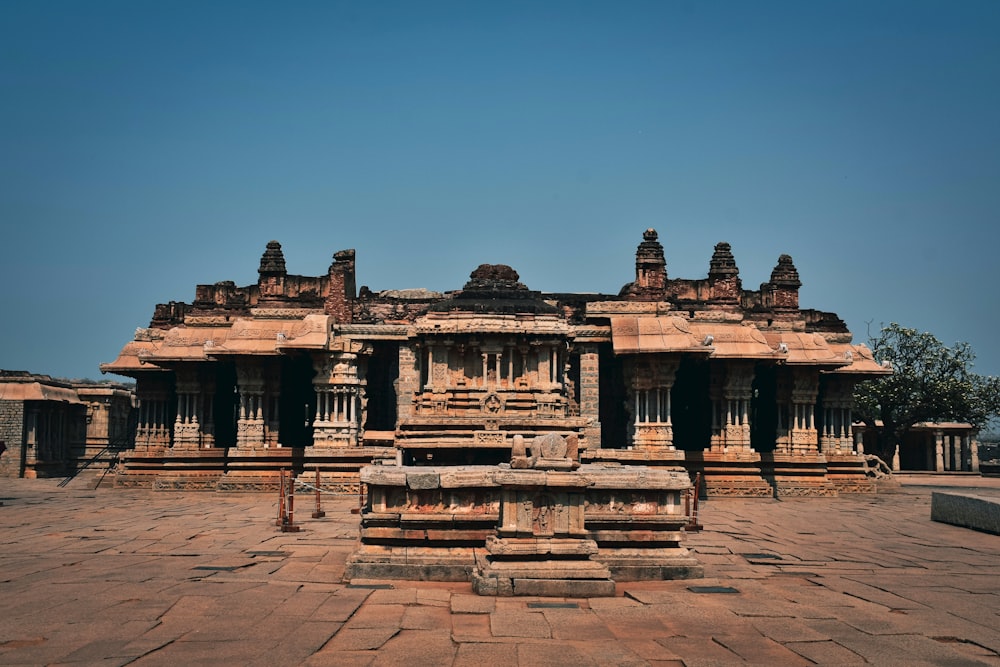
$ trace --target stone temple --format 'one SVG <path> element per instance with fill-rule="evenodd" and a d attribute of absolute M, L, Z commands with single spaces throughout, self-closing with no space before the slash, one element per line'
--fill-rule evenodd
<path fill-rule="evenodd" d="M 852 388 L 857 382 L 886 372 L 834 313 L 799 308 L 800 277 L 791 257 L 780 254 L 768 280 L 754 290 L 745 290 L 729 243 L 716 244 L 705 279 L 671 278 L 656 230 L 648 229 L 636 249 L 634 280 L 612 294 L 545 293 L 529 289 L 509 265 L 480 265 L 460 290 L 444 293 L 405 289 L 376 292 L 356 285 L 354 249 L 337 252 L 325 276 L 288 274 L 279 242 L 269 242 L 260 261 L 258 282 L 241 287 L 230 281 L 197 286 L 193 301 L 157 305 L 152 319 L 101 371 L 134 378 L 139 407 L 135 446 L 123 459 L 115 478 L 117 486 L 229 490 L 274 488 L 281 469 L 320 474 L 326 488 L 357 489 L 363 466 L 389 460 L 406 469 L 507 465 L 537 439 L 554 433 L 568 446 L 577 465 L 607 468 L 634 466 L 703 474 L 703 494 L 748 496 L 827 495 L 873 491 L 873 483 L 852 428 Z M 519 548 L 511 541 L 496 548 Z"/>

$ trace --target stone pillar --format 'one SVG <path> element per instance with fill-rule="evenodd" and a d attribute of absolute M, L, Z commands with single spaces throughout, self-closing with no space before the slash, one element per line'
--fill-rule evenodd
<path fill-rule="evenodd" d="M 214 377 L 210 376 L 202 381 L 200 397 L 201 405 L 200 411 L 201 419 L 201 444 L 202 448 L 210 449 L 216 446 L 215 439 L 215 417 L 214 402 L 217 389 Z"/>
<path fill-rule="evenodd" d="M 313 426 L 313 448 L 360 446 L 361 441 L 361 412 L 360 408 L 361 386 L 358 370 L 358 355 L 352 352 L 333 352 L 313 360 L 316 373 L 313 383 L 317 396 L 317 408 Z"/>
<path fill-rule="evenodd" d="M 935 445 L 935 472 L 944 472 L 944 450 L 943 433 L 940 431 L 934 431 Z"/>
<path fill-rule="evenodd" d="M 818 435 L 815 422 L 815 408 L 818 392 L 818 375 L 814 369 L 794 369 L 791 399 L 793 411 L 791 429 L 791 444 L 793 452 L 800 455 L 817 453 L 818 445 Z"/>
<path fill-rule="evenodd" d="M 824 380 L 821 402 L 822 414 L 822 430 L 819 436 L 820 450 L 825 454 L 839 454 L 848 452 L 852 450 L 851 427 L 851 407 L 853 403 L 852 391 L 853 385 L 835 377 L 829 377 Z"/>
<path fill-rule="evenodd" d="M 724 369 L 718 362 L 710 362 L 709 375 L 709 394 L 711 410 L 710 451 L 723 453 L 725 445 L 725 420 L 728 413 L 724 401 L 723 391 L 725 378 Z"/>
<path fill-rule="evenodd" d="M 38 403 L 28 403 L 25 407 L 25 428 L 24 451 L 24 469 L 23 473 L 25 477 L 36 477 L 34 470 L 39 458 L 39 448 L 42 439 L 41 435 L 42 423 Z"/>
<path fill-rule="evenodd" d="M 136 437 L 136 451 L 162 451 L 170 445 L 171 429 L 170 421 L 171 416 L 168 403 L 171 396 L 169 384 L 161 373 L 155 378 L 138 377 L 136 391 L 139 414 Z"/>
<path fill-rule="evenodd" d="M 736 362 L 732 362 L 726 369 L 726 378 L 723 392 L 725 421 L 724 426 L 724 444 L 727 452 L 751 452 L 749 413 L 749 405 L 752 398 L 753 366 Z"/>
<path fill-rule="evenodd" d="M 551 348 L 549 344 L 545 343 L 539 343 L 534 346 L 534 351 L 537 357 L 538 379 L 538 388 L 545 390 L 552 390 L 551 373 Z"/>
<path fill-rule="evenodd" d="M 588 424 L 584 430 L 585 441 L 587 449 L 596 449 L 601 447 L 600 396 L 600 370 L 598 347 L 594 344 L 583 344 L 578 346 L 580 353 L 580 385 L 579 392 L 581 417 L 588 419 Z"/>
<path fill-rule="evenodd" d="M 664 448 L 674 449 L 672 426 L 671 403 L 670 396 L 678 364 L 676 359 L 658 359 L 652 362 L 634 358 L 628 367 L 631 377 L 630 383 L 631 399 L 634 407 L 633 422 L 631 426 L 631 441 L 634 446 L 640 448 Z"/>
<path fill-rule="evenodd" d="M 431 364 L 429 373 L 428 384 L 434 393 L 444 393 L 448 388 L 449 365 L 448 362 L 450 349 L 447 345 L 441 344 L 436 344 L 429 347 L 429 360 Z"/>
<path fill-rule="evenodd" d="M 397 420 L 403 421 L 413 416 L 413 406 L 414 398 L 420 389 L 420 362 L 417 356 L 417 348 L 412 348 L 408 343 L 401 343 L 398 351 L 399 365 L 399 375 L 397 381 Z"/>
<path fill-rule="evenodd" d="M 174 423 L 174 432 L 173 449 L 182 450 L 199 449 L 201 442 L 201 387 L 196 368 L 182 367 L 177 370 L 176 393 L 176 415 Z"/>
<path fill-rule="evenodd" d="M 264 422 L 264 448 L 280 448 L 280 411 L 281 375 L 280 365 L 268 359 L 268 364 L 263 373 L 264 381 L 264 393 L 262 401 L 262 418 Z"/>
<path fill-rule="evenodd" d="M 791 439 L 791 432 L 795 417 L 795 410 L 792 401 L 792 384 L 791 369 L 781 368 L 778 373 L 776 388 L 777 419 L 775 445 L 775 453 L 791 454 L 793 450 Z"/>
<path fill-rule="evenodd" d="M 236 446 L 238 450 L 263 449 L 265 440 L 265 428 L 262 405 L 265 385 L 262 370 L 258 362 L 252 359 L 240 359 L 236 362 L 237 382 L 239 397 Z"/>
<path fill-rule="evenodd" d="M 978 449 L 978 443 L 975 435 L 968 435 L 971 459 L 971 472 L 976 473 L 980 473 L 980 465 Z"/>

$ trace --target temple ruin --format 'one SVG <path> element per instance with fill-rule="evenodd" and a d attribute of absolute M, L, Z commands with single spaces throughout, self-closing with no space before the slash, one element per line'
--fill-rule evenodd
<path fill-rule="evenodd" d="M 852 388 L 860 380 L 887 372 L 834 313 L 799 308 L 799 273 L 790 256 L 780 254 L 768 280 L 754 290 L 744 289 L 731 245 L 719 242 L 709 260 L 707 279 L 671 279 L 657 231 L 648 229 L 636 251 L 634 280 L 612 294 L 545 293 L 529 289 L 509 265 L 479 265 L 461 289 L 445 293 L 405 289 L 374 292 L 356 283 L 354 250 L 337 251 L 326 275 L 306 276 L 288 274 L 280 244 L 272 240 L 261 258 L 257 284 L 241 287 L 230 281 L 197 286 L 194 300 L 157 305 L 151 321 L 101 371 L 134 378 L 139 406 L 135 448 L 124 457 L 115 481 L 119 486 L 229 490 L 274 488 L 279 470 L 319 471 L 325 486 L 356 490 L 363 465 L 390 460 L 405 468 L 510 464 L 515 444 L 551 433 L 572 442 L 583 465 L 641 466 L 703 473 L 705 495 L 776 496 L 867 492 L 874 489 L 852 428 Z"/>

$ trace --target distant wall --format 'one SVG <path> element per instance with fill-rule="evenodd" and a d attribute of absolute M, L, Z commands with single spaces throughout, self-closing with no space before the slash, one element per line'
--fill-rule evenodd
<path fill-rule="evenodd" d="M 6 450 L 0 457 L 0 477 L 20 477 L 22 473 L 21 466 L 24 437 L 24 403 L 20 401 L 10 401 L 0 400 L 0 440 L 6 444 Z"/>

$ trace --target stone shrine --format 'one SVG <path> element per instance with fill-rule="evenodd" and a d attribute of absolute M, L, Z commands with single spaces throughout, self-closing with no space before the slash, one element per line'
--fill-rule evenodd
<path fill-rule="evenodd" d="M 692 485 L 683 468 L 668 469 L 606 464 L 579 464 L 576 436 L 551 433 L 534 437 L 528 457 L 523 436 L 515 435 L 511 462 L 492 466 L 410 466 L 378 465 L 362 468 L 361 475 L 369 494 L 361 519 L 361 546 L 348 560 L 345 579 L 387 578 L 458 581 L 472 579 L 474 591 L 486 595 L 532 595 L 586 597 L 615 595 L 615 580 L 695 578 L 703 575 L 703 568 L 681 543 L 683 529 L 688 520 L 681 497 Z"/>

